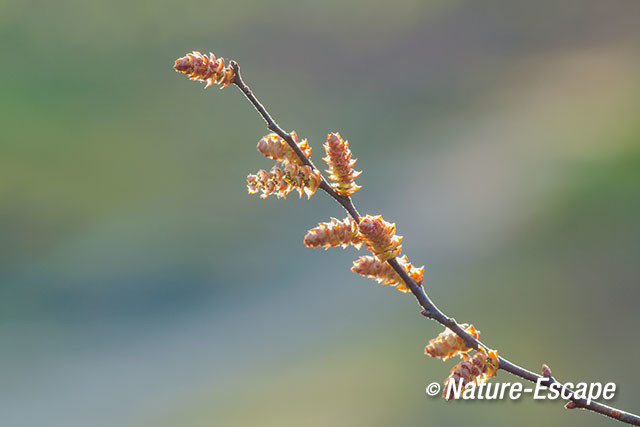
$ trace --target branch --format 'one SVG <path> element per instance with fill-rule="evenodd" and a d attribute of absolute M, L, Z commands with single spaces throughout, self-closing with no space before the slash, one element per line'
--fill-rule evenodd
<path fill-rule="evenodd" d="M 425 292 L 423 287 L 413 281 L 405 269 L 401 267 L 396 258 L 392 258 L 386 262 L 397 272 L 415 297 L 422 308 L 421 314 L 430 319 L 434 320 L 452 331 L 462 339 L 470 347 L 476 350 L 480 348 L 490 350 L 487 346 L 466 332 L 453 318 L 449 317 L 439 310 Z M 304 155 L 293 138 L 278 125 L 244 82 L 241 76 L 239 66 L 234 60 L 230 64 L 236 75 L 231 83 L 238 87 L 266 122 L 268 129 L 274 132 L 284 139 L 302 162 L 306 165 L 316 169 L 312 161 Z M 640 417 L 605 405 L 597 402 L 589 402 L 585 399 L 576 397 L 576 392 L 565 387 L 566 393 L 571 396 L 570 401 L 574 404 L 567 404 L 568 408 L 581 408 L 598 413 L 622 422 L 634 425 L 640 425 Z M 499 357 L 499 368 L 516 376 L 535 383 L 541 379 L 546 386 L 554 383 L 563 386 L 550 375 L 543 376 L 530 371 L 515 364 L 502 357 Z M 336 193 L 323 177 L 320 188 L 339 203 L 358 224 L 360 216 L 350 197 L 343 196 Z"/>

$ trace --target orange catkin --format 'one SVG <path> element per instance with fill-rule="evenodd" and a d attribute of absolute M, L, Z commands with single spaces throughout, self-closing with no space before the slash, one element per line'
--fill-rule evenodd
<path fill-rule="evenodd" d="M 393 286 L 398 285 L 396 289 L 402 292 L 409 292 L 410 290 L 398 274 L 387 262 L 381 261 L 378 258 L 370 256 L 363 256 L 354 262 L 351 271 L 373 279 L 384 285 L 389 284 Z M 414 267 L 408 260 L 405 255 L 397 260 L 404 270 L 405 269 L 414 282 L 421 286 L 423 280 L 424 266 L 420 268 Z"/>
<path fill-rule="evenodd" d="M 205 89 L 214 84 L 218 84 L 223 89 L 232 84 L 235 78 L 235 70 L 230 66 L 225 66 L 225 62 L 223 58 L 216 58 L 214 54 L 204 55 L 197 51 L 193 51 L 175 61 L 174 68 L 176 71 L 189 76 L 190 80 L 206 82 Z"/>
<path fill-rule="evenodd" d="M 434 357 L 442 358 L 445 361 L 451 357 L 470 351 L 472 348 L 467 346 L 466 342 L 447 327 L 445 331 L 441 332 L 436 338 L 430 340 L 428 344 L 425 348 L 425 354 Z M 468 333 L 475 338 L 478 339 L 481 333 L 475 329 L 473 325 L 462 324 L 461 327 Z"/>
<path fill-rule="evenodd" d="M 329 169 L 326 171 L 329 175 L 329 179 L 333 181 L 332 186 L 337 193 L 343 196 L 350 196 L 362 187 L 356 185 L 354 181 L 361 173 L 361 171 L 355 171 L 352 167 L 356 164 L 356 160 L 351 158 L 352 154 L 348 146 L 348 141 L 344 141 L 339 133 L 332 133 L 327 136 L 327 141 L 323 146 L 327 154 L 323 160 L 329 165 Z"/>
<path fill-rule="evenodd" d="M 304 244 L 308 247 L 325 247 L 325 249 L 341 245 L 344 248 L 351 244 L 358 249 L 362 246 L 363 241 L 358 231 L 357 224 L 349 216 L 342 221 L 332 218 L 330 222 L 320 223 L 315 227 L 309 230 L 304 239 Z"/>
<path fill-rule="evenodd" d="M 301 197 L 304 192 L 309 199 L 319 187 L 322 181 L 320 173 L 308 166 L 302 166 L 291 163 L 286 163 L 283 170 L 275 164 L 270 173 L 263 170 L 258 171 L 257 174 L 252 174 L 247 177 L 247 187 L 249 194 L 254 194 L 262 191 L 261 198 L 265 198 L 274 193 L 279 197 L 285 197 L 294 189 L 298 191 Z"/>
<path fill-rule="evenodd" d="M 449 400 L 454 398 L 453 390 L 449 390 L 449 384 L 452 380 L 456 386 L 462 381 L 462 391 L 472 382 L 476 384 L 480 381 L 485 381 L 496 375 L 499 365 L 497 350 L 491 350 L 488 352 L 481 348 L 472 356 L 463 355 L 464 360 L 459 363 L 452 368 L 449 376 L 444 382 L 444 391 L 443 396 Z"/>
<path fill-rule="evenodd" d="M 295 163 L 301 165 L 301 161 L 285 140 L 275 133 L 264 136 L 257 144 L 257 150 L 269 158 L 278 161 Z M 312 149 L 305 138 L 302 142 L 298 142 L 298 137 L 294 130 L 290 135 L 307 158 L 311 156 Z"/>
<path fill-rule="evenodd" d="M 394 258 L 400 255 L 402 247 L 400 243 L 403 237 L 395 235 L 396 228 L 394 224 L 386 222 L 381 216 L 372 216 L 368 215 L 361 219 L 359 225 L 359 230 L 363 237 L 369 250 L 382 261 Z"/>

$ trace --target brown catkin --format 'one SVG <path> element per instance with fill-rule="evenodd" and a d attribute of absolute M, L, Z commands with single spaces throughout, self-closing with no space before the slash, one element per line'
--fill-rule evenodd
<path fill-rule="evenodd" d="M 367 215 L 359 222 L 359 230 L 362 235 L 369 250 L 382 261 L 394 258 L 400 255 L 402 247 L 400 243 L 403 237 L 395 235 L 396 228 L 394 224 L 386 222 L 381 216 L 373 216 Z"/>
<path fill-rule="evenodd" d="M 335 218 L 331 218 L 330 222 L 320 223 L 315 227 L 309 230 L 305 236 L 304 243 L 307 247 L 323 247 L 327 248 L 338 246 L 345 248 L 351 244 L 358 249 L 362 246 L 363 241 L 358 231 L 357 224 L 350 216 L 341 221 Z"/>
<path fill-rule="evenodd" d="M 488 352 L 481 348 L 471 357 L 465 354 L 463 356 L 464 360 L 460 362 L 451 369 L 450 374 L 444 382 L 444 391 L 443 396 L 449 400 L 454 398 L 453 389 L 449 390 L 449 383 L 453 381 L 456 387 L 462 380 L 462 391 L 472 382 L 476 384 L 480 381 L 485 381 L 496 375 L 499 365 L 497 351 L 491 350 Z"/>
<path fill-rule="evenodd" d="M 327 141 L 323 146 L 328 156 L 322 159 L 329 165 L 329 169 L 326 171 L 329 175 L 329 179 L 333 181 L 332 186 L 337 193 L 343 196 L 350 196 L 362 187 L 356 185 L 354 181 L 361 173 L 361 171 L 355 171 L 353 167 L 356 163 L 356 160 L 351 158 L 352 154 L 348 146 L 348 141 L 344 141 L 339 133 L 332 133 L 327 136 Z"/>
<path fill-rule="evenodd" d="M 444 362 L 451 357 L 470 351 L 472 348 L 467 346 L 465 341 L 448 328 L 447 328 L 435 338 L 430 340 L 428 344 L 425 348 L 425 354 L 433 357 L 442 358 Z M 479 331 L 475 329 L 473 325 L 461 324 L 460 326 L 468 333 L 475 338 L 478 339 L 480 335 Z"/>
<path fill-rule="evenodd" d="M 383 285 L 389 284 L 393 286 L 397 286 L 396 289 L 402 292 L 409 292 L 410 290 L 402 279 L 394 269 L 386 261 L 380 261 L 377 257 L 369 256 L 363 256 L 354 262 L 351 271 L 358 274 L 374 279 Z M 420 268 L 414 267 L 408 260 L 406 256 L 398 258 L 399 263 L 415 283 L 421 285 L 423 281 L 424 266 Z"/>
<path fill-rule="evenodd" d="M 275 133 L 264 136 L 257 144 L 257 150 L 259 151 L 267 157 L 276 161 L 295 163 L 301 165 L 302 161 L 298 157 L 285 140 Z M 290 134 L 293 139 L 306 157 L 310 158 L 312 150 L 305 138 L 302 142 L 298 142 L 298 136 L 294 130 Z"/>
<path fill-rule="evenodd" d="M 254 194 L 262 191 L 261 198 L 265 198 L 274 193 L 279 197 L 285 197 L 294 189 L 298 191 L 300 196 L 304 193 L 310 198 L 320 186 L 322 179 L 319 172 L 308 166 L 302 166 L 291 163 L 286 163 L 282 169 L 275 164 L 270 172 L 262 170 L 247 177 L 247 187 L 249 194 Z"/>
<path fill-rule="evenodd" d="M 176 71 L 189 76 L 190 80 L 206 82 L 205 89 L 215 83 L 221 86 L 222 90 L 234 82 L 235 74 L 233 67 L 229 66 L 225 66 L 225 62 L 223 58 L 216 58 L 214 54 L 204 55 L 196 51 L 194 51 L 180 58 L 175 61 L 174 68 Z"/>

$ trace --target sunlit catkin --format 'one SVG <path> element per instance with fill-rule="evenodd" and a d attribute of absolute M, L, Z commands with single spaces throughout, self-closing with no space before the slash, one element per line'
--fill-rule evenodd
<path fill-rule="evenodd" d="M 220 85 L 222 89 L 232 84 L 235 78 L 235 70 L 230 66 L 225 66 L 225 62 L 223 58 L 216 58 L 214 54 L 204 55 L 197 51 L 193 51 L 175 61 L 174 69 L 183 74 L 188 75 L 191 80 L 206 82 L 206 89 L 214 83 Z"/>
<path fill-rule="evenodd" d="M 394 224 L 386 222 L 381 216 L 373 216 L 367 215 L 359 222 L 359 230 L 362 235 L 369 250 L 382 261 L 397 257 L 401 252 L 402 247 L 400 243 L 403 237 L 395 235 L 396 228 Z"/>
<path fill-rule="evenodd" d="M 296 163 L 301 165 L 303 163 L 285 140 L 275 133 L 271 133 L 263 137 L 257 144 L 257 150 L 259 151 L 267 157 L 276 161 Z M 306 157 L 310 158 L 312 150 L 305 138 L 302 142 L 298 142 L 298 136 L 294 130 L 290 134 L 293 139 Z"/>
<path fill-rule="evenodd" d="M 275 193 L 278 197 L 286 197 L 292 190 L 298 190 L 300 197 L 304 192 L 309 199 L 320 186 L 322 179 L 318 171 L 308 166 L 302 166 L 290 163 L 286 163 L 282 169 L 275 165 L 270 172 L 262 170 L 247 177 L 247 187 L 249 194 L 253 194 L 261 192 L 261 198 L 266 198 L 270 195 Z"/>
<path fill-rule="evenodd" d="M 329 175 L 329 179 L 334 182 L 331 185 L 336 192 L 343 196 L 350 196 L 362 187 L 355 184 L 355 179 L 362 173 L 353 169 L 357 161 L 351 158 L 352 154 L 348 146 L 348 141 L 344 141 L 341 137 L 339 133 L 332 133 L 327 136 L 327 141 L 323 146 L 328 156 L 322 159 L 329 165 L 329 169 L 326 171 Z"/>
<path fill-rule="evenodd" d="M 351 271 L 358 274 L 374 279 L 383 285 L 389 284 L 393 286 L 397 286 L 396 289 L 406 293 L 410 290 L 397 272 L 385 261 L 380 261 L 377 257 L 369 256 L 363 256 L 354 262 Z M 413 281 L 420 285 L 423 281 L 424 267 L 418 268 L 414 267 L 408 260 L 405 255 L 397 260 L 402 267 L 406 271 Z"/>
<path fill-rule="evenodd" d="M 351 244 L 358 249 L 362 246 L 363 241 L 359 233 L 357 225 L 350 216 L 341 221 L 331 217 L 331 222 L 320 223 L 315 227 L 309 230 L 305 236 L 304 243 L 307 247 L 323 247 L 327 248 L 338 246 L 345 248 Z"/>
<path fill-rule="evenodd" d="M 444 392 L 442 396 L 450 400 L 455 397 L 453 391 L 448 384 L 453 381 L 456 388 L 459 386 L 459 382 L 462 381 L 462 391 L 471 383 L 477 384 L 481 381 L 485 381 L 496 375 L 499 365 L 497 350 L 491 350 L 488 352 L 481 348 L 471 357 L 466 354 L 463 355 L 464 360 L 457 364 L 451 369 L 450 374 L 444 382 Z"/>
<path fill-rule="evenodd" d="M 432 357 L 441 358 L 445 361 L 451 357 L 470 351 L 472 348 L 467 345 L 464 340 L 449 329 L 447 328 L 435 338 L 430 340 L 428 344 L 425 348 L 425 354 Z M 473 325 L 461 324 L 460 326 L 469 334 L 475 338 L 478 339 L 480 335 L 479 331 L 475 329 Z"/>

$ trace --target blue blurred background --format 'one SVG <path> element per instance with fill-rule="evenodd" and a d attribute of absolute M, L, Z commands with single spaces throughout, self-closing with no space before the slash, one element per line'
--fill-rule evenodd
<path fill-rule="evenodd" d="M 639 412 L 638 325 L 640 222 L 640 5 L 635 1 L 357 1 L 183 2 L 103 0 L 7 1 L 0 2 L 0 45 L 4 59 L 0 74 L 0 425 L 4 426 L 385 426 L 434 425 L 524 426 L 605 425 L 611 422 L 583 411 L 566 411 L 560 402 L 449 402 L 424 395 L 425 385 L 444 379 L 453 363 L 425 358 L 422 347 L 442 329 L 421 317 L 414 299 L 348 271 L 356 251 L 304 249 L 301 241 L 308 227 L 345 213 L 323 193 L 308 201 L 261 199 L 246 194 L 245 175 L 271 164 L 254 149 L 267 129 L 236 88 L 206 90 L 171 70 L 174 59 L 194 49 L 239 61 L 245 79 L 283 127 L 309 139 L 319 165 L 325 134 L 338 130 L 348 140 L 363 172 L 355 201 L 362 213 L 380 214 L 397 224 L 410 260 L 426 267 L 426 289 L 445 312 L 482 330 L 482 340 L 506 357 L 537 371 L 547 362 L 560 380 L 617 382 L 615 405 Z M 502 371 L 494 381 L 514 381 Z"/>

